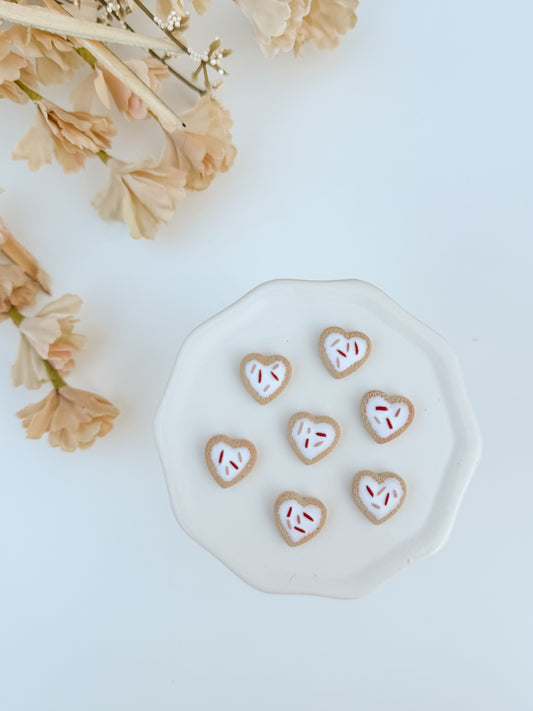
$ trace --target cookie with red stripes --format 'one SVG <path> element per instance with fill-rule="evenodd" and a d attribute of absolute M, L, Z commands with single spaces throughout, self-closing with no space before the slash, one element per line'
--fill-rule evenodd
<path fill-rule="evenodd" d="M 277 527 L 285 541 L 292 547 L 305 543 L 318 534 L 326 522 L 327 512 L 325 505 L 318 499 L 310 497 L 303 497 L 293 491 L 285 491 L 277 499 L 274 506 L 274 511 Z"/>
<path fill-rule="evenodd" d="M 284 357 L 279 355 L 267 356 L 257 353 L 250 353 L 242 360 L 240 368 L 241 379 L 246 389 L 255 400 L 261 404 L 265 404 L 271 401 L 283 391 L 287 385 L 291 376 L 291 363 Z"/>
<path fill-rule="evenodd" d="M 290 444 L 293 450 L 303 463 L 309 465 L 318 461 L 331 452 L 338 442 L 340 435 L 340 428 L 338 424 L 333 418 L 325 416 L 314 416 L 307 412 L 298 412 L 291 417 L 288 424 L 288 436 Z"/>
<path fill-rule="evenodd" d="M 398 512 L 405 499 L 407 487 L 405 481 L 398 475 L 391 472 L 375 473 L 369 470 L 359 472 L 354 476 L 352 484 L 352 494 L 355 502 L 364 515 L 373 523 L 377 525 L 382 524 Z"/>
<path fill-rule="evenodd" d="M 369 337 L 361 331 L 347 332 L 339 327 L 329 327 L 322 332 L 319 339 L 319 353 L 324 364 L 332 376 L 338 379 L 346 377 L 360 368 L 370 356 L 372 346 Z"/>
<path fill-rule="evenodd" d="M 361 403 L 361 415 L 366 429 L 376 442 L 381 443 L 388 442 L 402 434 L 410 425 L 413 421 L 415 410 L 414 406 L 410 400 L 403 396 L 391 396 L 381 391 L 375 390 L 366 393 L 363 397 Z"/>
<path fill-rule="evenodd" d="M 257 450 L 253 443 L 244 439 L 235 439 L 222 435 L 216 435 L 209 440 L 205 447 L 205 457 L 208 468 L 215 481 L 223 488 L 233 486 L 249 474 L 255 465 L 257 458 Z"/>

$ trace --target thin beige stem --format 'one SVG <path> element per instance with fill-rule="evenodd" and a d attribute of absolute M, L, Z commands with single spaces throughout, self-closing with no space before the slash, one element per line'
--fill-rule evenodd
<path fill-rule="evenodd" d="M 119 44 L 141 48 L 162 51 L 176 52 L 176 45 L 168 39 L 148 36 L 138 33 L 133 34 L 120 28 L 108 26 L 72 17 L 66 10 L 63 17 L 56 17 L 53 13 L 54 8 L 47 4 L 52 9 L 47 9 L 33 5 L 26 6 L 6 0 L 0 0 L 0 20 L 6 20 L 15 24 L 36 28 L 56 34 L 83 39 L 100 41 L 112 44 Z"/>
<path fill-rule="evenodd" d="M 187 53 L 189 52 L 189 47 L 184 43 L 176 37 L 170 31 L 163 27 L 160 28 L 167 36 L 182 52 Z M 146 16 L 155 24 L 155 17 L 151 11 L 139 0 L 132 0 Z"/>

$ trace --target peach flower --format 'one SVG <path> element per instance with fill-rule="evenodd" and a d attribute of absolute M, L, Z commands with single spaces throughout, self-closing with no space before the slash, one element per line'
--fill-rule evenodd
<path fill-rule="evenodd" d="M 0 98 L 7 98 L 17 103 L 26 103 L 29 99 L 28 95 L 14 82 L 20 80 L 32 88 L 36 83 L 32 65 L 27 59 L 11 51 L 11 47 L 9 42 L 0 35 Z"/>
<path fill-rule="evenodd" d="M 38 171 L 43 165 L 51 163 L 54 155 L 66 173 L 78 172 L 84 165 L 86 156 L 94 155 L 110 147 L 110 137 L 115 135 L 116 130 L 110 117 L 93 115 L 85 112 L 70 112 L 45 99 L 36 100 L 37 113 L 27 132 L 15 147 L 12 154 L 13 160 L 27 160 L 30 171 Z"/>
<path fill-rule="evenodd" d="M 20 25 L 13 25 L 1 32 L 1 37 L 12 44 L 26 57 L 35 58 L 35 72 L 40 83 L 47 85 L 57 84 L 73 77 L 75 69 L 83 65 L 83 60 L 77 53 L 72 43 L 66 37 L 34 28 L 24 27 Z"/>
<path fill-rule="evenodd" d="M 33 317 L 25 317 L 19 326 L 21 337 L 18 355 L 12 370 L 12 381 L 15 386 L 23 385 L 29 389 L 36 389 L 49 379 L 42 359 L 48 360 L 61 375 L 67 375 L 74 366 L 74 355 L 83 348 L 87 340 L 85 336 L 74 332 L 75 325 L 79 320 L 75 318 L 83 303 L 77 295 L 67 294 L 57 300 L 50 302 Z"/>
<path fill-rule="evenodd" d="M 27 60 L 23 57 L 11 51 L 11 46 L 8 40 L 7 40 L 0 35 L 0 84 L 6 81 L 14 81 L 20 78 L 20 69 L 27 64 Z"/>
<path fill-rule="evenodd" d="M 148 109 L 145 103 L 128 87 L 107 70 L 101 69 L 98 65 L 74 91 L 71 95 L 71 99 L 76 110 L 90 111 L 96 95 L 107 109 L 111 109 L 110 96 L 123 116 L 129 120 L 141 120 L 148 117 Z M 144 59 L 129 59 L 125 63 L 155 94 L 159 93 L 162 83 L 169 75 L 168 68 L 152 56 Z"/>
<path fill-rule="evenodd" d="M 275 55 L 280 51 L 289 51 L 293 49 L 296 40 L 296 36 L 304 17 L 309 11 L 311 0 L 236 0 L 237 4 L 252 24 L 261 48 L 264 54 L 270 57 Z"/>
<path fill-rule="evenodd" d="M 252 23 L 262 50 L 266 56 L 273 56 L 280 51 L 293 51 L 299 54 L 305 43 L 310 42 L 319 49 L 330 48 L 337 46 L 340 36 L 355 26 L 356 18 L 355 11 L 358 5 L 358 0 L 236 0 L 237 4 Z"/>
<path fill-rule="evenodd" d="M 113 420 L 119 414 L 119 410 L 109 401 L 95 394 L 65 385 L 58 389 L 54 389 L 40 402 L 27 406 L 17 413 L 30 439 L 39 439 L 47 432 L 50 445 L 71 452 L 79 448 L 84 450 L 94 444 L 96 438 L 105 436 L 113 428 Z"/>
<path fill-rule="evenodd" d="M 123 220 L 128 226 L 132 237 L 136 239 L 142 237 L 150 239 L 154 237 L 160 223 L 167 223 L 174 213 L 176 206 L 185 196 L 186 175 L 182 170 L 166 163 L 157 163 L 153 158 L 130 163 L 112 159 L 108 163 L 110 170 L 110 179 L 107 187 L 94 198 L 93 205 L 104 220 Z"/>
<path fill-rule="evenodd" d="M 192 190 L 203 190 L 209 185 L 218 172 L 226 172 L 233 163 L 237 151 L 232 142 L 231 129 L 233 125 L 229 111 L 211 96 L 204 95 L 190 111 L 181 115 L 186 127 L 167 135 L 167 145 L 164 152 L 164 161 L 176 166 L 186 173 L 186 188 Z"/>
<path fill-rule="evenodd" d="M 34 304 L 36 295 L 39 289 L 39 285 L 25 274 L 25 273 L 18 265 L 10 263 L 0 263 L 0 322 L 6 319 L 11 306 L 21 309 Z"/>
<path fill-rule="evenodd" d="M 358 0 L 312 0 L 309 12 L 304 18 L 296 38 L 294 49 L 295 53 L 300 53 L 303 45 L 308 41 L 319 49 L 331 49 L 337 47 L 340 41 L 340 37 L 355 27 L 357 21 L 356 10 L 359 4 Z"/>

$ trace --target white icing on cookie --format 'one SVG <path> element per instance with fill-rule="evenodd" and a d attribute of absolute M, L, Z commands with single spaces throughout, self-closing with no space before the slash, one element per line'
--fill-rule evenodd
<path fill-rule="evenodd" d="M 395 514 L 402 504 L 406 493 L 406 486 L 404 480 L 399 476 L 389 472 L 381 474 L 375 474 L 370 471 L 358 472 L 354 478 L 352 492 L 357 505 L 372 522 L 378 524 L 383 522 Z"/>
<path fill-rule="evenodd" d="M 410 425 L 414 415 L 414 407 L 408 399 L 401 396 L 389 396 L 380 391 L 371 391 L 364 396 L 361 405 L 362 416 L 366 428 L 377 442 L 381 443 L 389 441 L 399 435 Z"/>
<path fill-rule="evenodd" d="M 235 440 L 221 435 L 217 435 L 209 440 L 205 449 L 206 462 L 211 473 L 217 482 L 223 487 L 228 487 L 238 482 L 249 473 L 255 464 L 257 454 L 255 446 L 247 440 Z"/>
<path fill-rule="evenodd" d="M 250 460 L 251 456 L 250 450 L 246 447 L 234 448 L 222 442 L 217 442 L 211 449 L 210 457 L 220 478 L 230 482 L 241 472 Z"/>
<path fill-rule="evenodd" d="M 285 379 L 286 373 L 286 367 L 282 361 L 276 361 L 270 365 L 266 366 L 256 360 L 251 360 L 246 365 L 245 370 L 246 376 L 250 385 L 260 397 L 264 398 L 268 397 L 278 390 L 282 385 Z"/>
<path fill-rule="evenodd" d="M 291 446 L 300 459 L 306 464 L 311 464 L 326 456 L 337 443 L 340 433 L 340 429 L 337 423 L 331 418 L 323 416 L 314 417 L 305 411 L 292 416 L 289 422 L 288 433 Z"/>
<path fill-rule="evenodd" d="M 353 372 L 362 365 L 370 353 L 371 346 L 370 341 L 366 335 L 360 332 L 347 333 L 343 329 L 332 327 L 323 332 L 320 339 L 321 355 L 324 362 L 334 377 L 343 377 Z"/>
<path fill-rule="evenodd" d="M 291 373 L 291 369 L 289 361 L 285 358 L 281 356 L 271 356 L 267 357 L 260 354 L 250 354 L 244 358 L 241 364 L 241 377 L 248 391 L 256 400 L 262 404 L 268 402 L 278 395 L 284 388 L 287 384 Z"/>
<path fill-rule="evenodd" d="M 305 542 L 317 534 L 326 521 L 326 507 L 317 499 L 301 497 L 293 492 L 286 492 L 277 499 L 275 510 L 279 530 L 289 545 L 294 546 Z"/>

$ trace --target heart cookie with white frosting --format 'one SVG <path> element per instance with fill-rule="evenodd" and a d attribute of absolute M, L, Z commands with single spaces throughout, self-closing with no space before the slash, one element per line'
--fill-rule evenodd
<path fill-rule="evenodd" d="M 216 435 L 209 440 L 205 447 L 205 457 L 208 468 L 215 481 L 223 488 L 233 486 L 249 474 L 255 465 L 257 458 L 257 451 L 252 442 L 244 439 L 233 439 L 223 435 Z"/>
<path fill-rule="evenodd" d="M 376 442 L 383 443 L 390 441 L 404 432 L 412 422 L 415 411 L 414 406 L 410 400 L 403 396 L 391 396 L 381 391 L 375 390 L 366 393 L 361 402 L 361 415 L 366 429 Z"/>
<path fill-rule="evenodd" d="M 285 541 L 291 546 L 297 546 L 306 542 L 318 534 L 326 522 L 327 512 L 325 505 L 318 499 L 310 497 L 303 497 L 292 491 L 286 491 L 277 498 L 274 506 L 274 510 L 277 527 Z"/>
<path fill-rule="evenodd" d="M 279 355 L 267 356 L 257 353 L 253 353 L 246 356 L 241 362 L 240 371 L 242 381 L 247 390 L 254 399 L 261 404 L 266 404 L 279 395 L 286 387 L 291 376 L 291 363 L 284 357 Z"/>
<path fill-rule="evenodd" d="M 338 379 L 346 377 L 361 367 L 371 354 L 371 342 L 367 335 L 361 332 L 347 332 L 339 327 L 329 327 L 322 332 L 319 339 L 319 353 L 324 364 L 332 376 Z"/>
<path fill-rule="evenodd" d="M 352 485 L 352 494 L 356 504 L 366 517 L 373 523 L 377 525 L 384 523 L 396 513 L 404 502 L 406 491 L 405 481 L 399 476 L 391 472 L 377 473 L 367 470 L 356 473 Z"/>
<path fill-rule="evenodd" d="M 336 445 L 340 436 L 340 427 L 334 419 L 326 416 L 314 416 L 306 412 L 298 412 L 291 417 L 288 424 L 288 436 L 290 444 L 293 450 L 303 463 L 308 465 L 317 462 L 328 454 Z"/>

